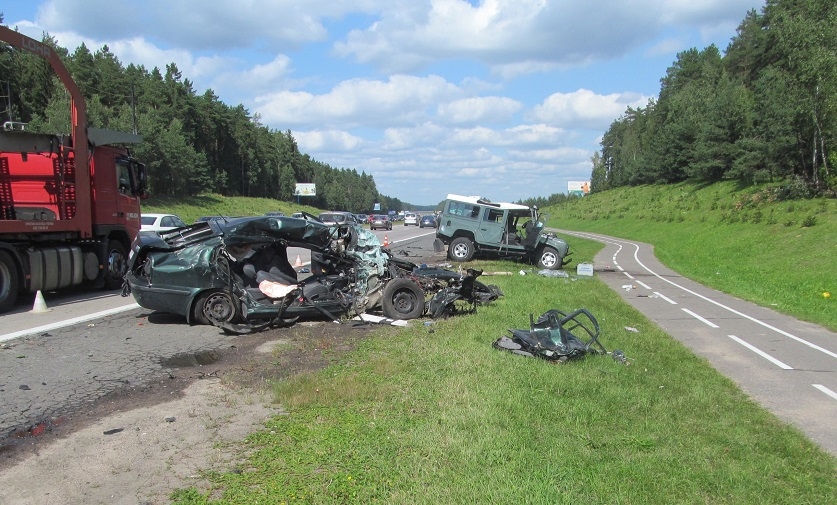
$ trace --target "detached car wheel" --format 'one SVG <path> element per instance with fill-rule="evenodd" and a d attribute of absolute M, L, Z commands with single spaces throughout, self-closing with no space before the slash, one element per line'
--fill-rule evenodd
<path fill-rule="evenodd" d="M 397 278 L 391 280 L 384 289 L 382 304 L 384 315 L 389 318 L 399 320 L 415 319 L 421 316 L 425 310 L 425 304 L 424 293 L 420 286 L 411 280 L 403 278 Z"/>
<path fill-rule="evenodd" d="M 465 262 L 470 261 L 473 257 L 475 252 L 474 243 L 469 239 L 464 237 L 460 237 L 453 240 L 449 245 L 448 252 L 449 259 L 460 262 Z"/>
<path fill-rule="evenodd" d="M 553 270 L 558 269 L 562 266 L 562 262 L 557 250 L 549 246 L 545 246 L 539 257 L 537 265 L 540 268 Z"/>
<path fill-rule="evenodd" d="M 232 322 L 236 317 L 236 308 L 234 303 L 230 296 L 223 292 L 219 291 L 208 291 L 200 294 L 197 298 L 194 305 L 192 315 L 193 320 L 197 323 L 207 325 L 213 325 L 212 321 L 225 322 Z"/>

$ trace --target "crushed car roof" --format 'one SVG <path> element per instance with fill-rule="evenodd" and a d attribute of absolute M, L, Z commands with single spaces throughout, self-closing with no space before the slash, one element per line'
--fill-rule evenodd
<path fill-rule="evenodd" d="M 272 242 L 279 240 L 286 241 L 288 245 L 312 249 L 319 249 L 328 246 L 334 231 L 333 227 L 314 220 L 307 220 L 288 217 L 274 217 L 258 216 L 252 217 L 233 218 L 226 220 L 217 220 L 197 223 L 188 227 L 160 233 L 160 238 L 171 248 L 181 247 L 187 244 L 215 237 L 222 237 L 225 243 L 232 245 L 247 243 Z M 157 248 L 165 245 L 157 243 Z"/>

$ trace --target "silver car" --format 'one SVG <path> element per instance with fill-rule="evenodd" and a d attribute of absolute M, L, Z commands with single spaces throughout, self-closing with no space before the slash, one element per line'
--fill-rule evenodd
<path fill-rule="evenodd" d="M 320 221 L 328 225 L 352 225 L 357 224 L 354 214 L 348 212 L 335 211 L 331 212 L 326 212 L 322 213 L 318 216 Z"/>

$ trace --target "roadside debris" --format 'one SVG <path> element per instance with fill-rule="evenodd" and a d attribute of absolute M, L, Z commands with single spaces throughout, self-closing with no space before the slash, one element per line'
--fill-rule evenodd
<path fill-rule="evenodd" d="M 542 269 L 537 272 L 537 274 L 542 276 L 551 277 L 569 278 L 569 274 L 563 270 L 558 270 Z"/>
<path fill-rule="evenodd" d="M 433 319 L 444 318 L 459 314 L 476 312 L 477 305 L 488 303 L 495 300 L 504 294 L 497 285 L 486 285 L 476 280 L 481 275 L 483 271 L 469 268 L 464 274 L 447 279 L 447 286 L 437 291 L 429 301 L 429 314 Z M 434 278 L 443 279 L 444 275 Z"/>
<path fill-rule="evenodd" d="M 614 350 L 611 354 L 613 360 L 619 363 L 621 363 L 625 365 L 630 365 L 630 363 L 624 354 L 624 352 L 620 350 Z"/>
<path fill-rule="evenodd" d="M 598 340 L 600 332 L 599 324 L 593 315 L 585 309 L 580 309 L 568 314 L 554 308 L 542 314 L 536 321 L 530 313 L 530 326 L 529 330 L 517 329 L 508 329 L 512 337 L 504 336 L 493 342 L 495 348 L 530 357 L 537 357 L 555 362 L 563 362 L 584 357 L 588 354 L 607 354 L 606 350 Z"/>
<path fill-rule="evenodd" d="M 636 328 L 628 326 L 626 326 L 623 328 L 627 331 L 635 333 L 639 333 L 639 330 Z"/>
<path fill-rule="evenodd" d="M 581 263 L 577 265 L 577 276 L 593 276 L 594 270 L 593 265 L 589 263 Z"/>
<path fill-rule="evenodd" d="M 385 325 L 400 326 L 404 327 L 409 326 L 408 320 L 398 320 L 376 315 L 365 313 L 357 315 L 351 320 L 363 321 L 369 323 L 381 324 Z"/>

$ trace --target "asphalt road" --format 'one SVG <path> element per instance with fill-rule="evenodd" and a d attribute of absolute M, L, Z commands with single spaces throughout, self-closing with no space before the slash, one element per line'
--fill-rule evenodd
<path fill-rule="evenodd" d="M 698 355 L 707 359 L 716 369 L 730 378 L 753 399 L 785 421 L 795 426 L 828 452 L 837 456 L 837 334 L 819 326 L 797 320 L 774 311 L 702 286 L 663 266 L 654 255 L 652 245 L 590 233 L 558 231 L 563 234 L 595 240 L 605 244 L 605 248 L 594 258 L 594 269 L 596 275 L 622 296 L 625 300 Z"/>

